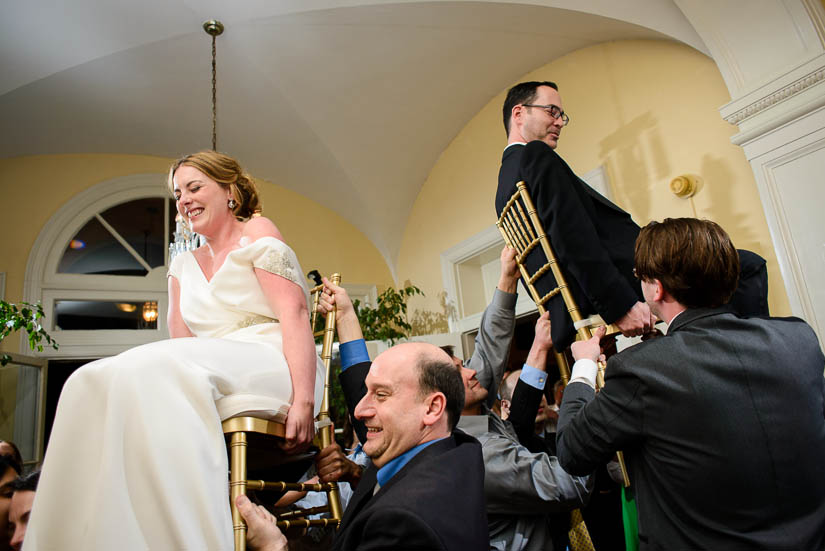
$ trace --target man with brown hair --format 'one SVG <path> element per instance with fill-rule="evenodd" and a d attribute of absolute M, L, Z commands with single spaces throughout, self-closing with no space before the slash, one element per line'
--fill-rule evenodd
<path fill-rule="evenodd" d="M 822 549 L 825 544 L 825 478 L 820 470 L 825 462 L 825 359 L 812 329 L 798 318 L 743 318 L 723 307 L 735 290 L 740 267 L 736 250 L 724 230 L 713 222 L 684 218 L 653 222 L 641 230 L 635 249 L 635 271 L 651 311 L 669 325 L 667 335 L 628 349 L 608 361 L 605 387 L 595 396 L 594 385 L 601 330 L 591 340 L 573 343 L 574 368 L 561 405 L 557 441 L 559 460 L 569 473 L 588 473 L 623 449 L 637 501 L 640 549 Z"/>

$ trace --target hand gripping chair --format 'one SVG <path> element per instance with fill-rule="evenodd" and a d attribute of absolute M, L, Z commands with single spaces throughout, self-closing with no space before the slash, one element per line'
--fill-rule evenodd
<path fill-rule="evenodd" d="M 600 317 L 583 318 L 567 285 L 566 279 L 559 264 L 528 191 L 526 184 L 522 181 L 517 184 L 517 191 L 508 201 L 503 209 L 497 225 L 507 245 L 516 249 L 517 253 L 516 258 L 524 283 L 537 306 L 540 314 L 546 312 L 545 304 L 554 296 L 561 294 L 577 333 L 577 339 L 584 340 L 592 337 L 591 329 L 604 324 Z M 547 262 L 532 273 L 529 272 L 525 261 L 527 257 L 537 246 L 541 247 Z M 535 283 L 550 271 L 556 283 L 556 287 L 542 297 L 537 292 Z M 569 381 L 570 371 L 563 353 L 553 350 L 565 384 Z M 621 468 L 625 487 L 629 486 L 629 480 L 624 460 L 623 454 L 618 451 L 618 457 Z M 601 389 L 604 385 L 604 363 L 599 361 L 596 388 Z M 610 324 L 607 328 L 607 335 L 614 335 L 620 331 Z"/>
<path fill-rule="evenodd" d="M 266 440 L 269 462 L 286 466 L 294 456 L 288 456 L 282 452 L 271 454 L 272 450 L 278 450 L 278 440 L 285 437 L 285 423 L 249 415 L 233 417 L 222 422 L 223 432 L 229 441 L 230 461 L 230 480 L 229 484 L 234 537 L 234 551 L 245 551 L 247 527 L 235 504 L 236 498 L 250 490 L 289 491 L 323 491 L 327 493 L 328 506 L 290 512 L 288 521 L 283 514 L 277 524 L 283 530 L 294 527 L 303 528 L 311 526 L 339 526 L 342 516 L 342 510 L 337 483 L 321 483 L 315 484 L 284 482 L 271 482 L 260 480 L 247 480 L 248 463 L 255 461 L 256 457 L 248 453 L 250 444 Z M 336 320 L 336 311 L 329 312 L 323 330 L 315 331 L 318 306 L 323 284 L 311 289 L 311 300 L 312 308 L 310 321 L 315 337 L 323 335 L 321 358 L 326 368 L 324 394 L 319 414 L 316 421 L 316 444 L 323 449 L 334 441 L 333 427 L 329 419 L 330 389 L 330 367 Z M 320 519 L 308 519 L 307 515 L 328 512 L 331 517 Z M 336 272 L 330 279 L 336 285 L 340 284 L 341 278 Z M 296 479 L 304 470 L 302 470 L 294 474 Z"/>

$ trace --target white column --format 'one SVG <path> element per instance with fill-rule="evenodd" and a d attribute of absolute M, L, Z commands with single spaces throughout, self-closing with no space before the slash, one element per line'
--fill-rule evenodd
<path fill-rule="evenodd" d="M 793 314 L 807 320 L 825 344 L 825 188 L 825 9 L 819 0 L 727 0 L 723 2 L 698 2 L 694 0 L 675 0 L 704 41 L 721 72 L 733 99 L 720 108 L 721 116 L 740 130 L 732 138 L 733 143 L 740 145 L 752 166 Z"/>

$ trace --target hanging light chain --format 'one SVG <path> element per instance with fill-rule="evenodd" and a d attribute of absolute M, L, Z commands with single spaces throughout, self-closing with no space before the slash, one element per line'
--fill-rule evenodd
<path fill-rule="evenodd" d="M 216 95 L 216 87 L 217 83 L 216 72 L 216 37 L 214 34 L 212 37 L 212 149 L 217 152 L 217 135 L 216 124 L 217 118 Z"/>
<path fill-rule="evenodd" d="M 212 48 L 211 52 L 212 58 L 212 150 L 217 150 L 217 81 L 216 58 L 216 37 L 223 33 L 224 27 L 220 21 L 210 20 L 203 24 L 204 29 L 212 38 Z"/>

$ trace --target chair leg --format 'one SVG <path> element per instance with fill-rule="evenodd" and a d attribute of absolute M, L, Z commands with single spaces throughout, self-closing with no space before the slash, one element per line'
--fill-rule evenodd
<path fill-rule="evenodd" d="M 235 503 L 238 496 L 246 494 L 247 482 L 247 438 L 245 432 L 234 432 L 231 437 L 230 448 L 230 504 L 232 516 L 234 536 L 234 551 L 246 551 L 246 535 L 247 527 Z"/>
<path fill-rule="evenodd" d="M 327 493 L 328 505 L 331 518 L 340 522 L 343 516 L 343 510 L 340 498 L 340 495 L 337 482 L 333 482 Z M 334 436 L 333 427 L 330 425 L 321 429 L 321 441 L 324 448 L 330 445 L 334 440 Z"/>

